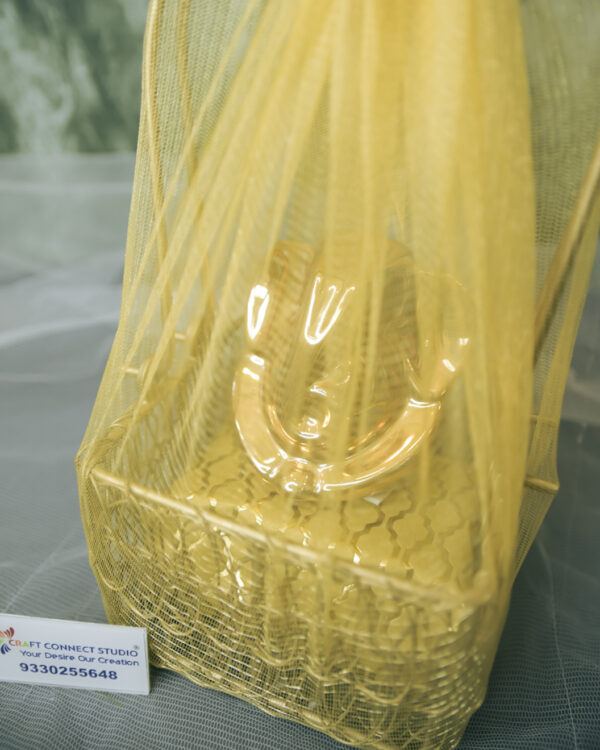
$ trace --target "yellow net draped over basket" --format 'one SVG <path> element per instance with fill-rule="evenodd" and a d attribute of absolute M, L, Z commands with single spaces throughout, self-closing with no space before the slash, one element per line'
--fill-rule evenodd
<path fill-rule="evenodd" d="M 364 748 L 451 748 L 483 695 L 508 604 L 512 580 L 556 489 L 555 448 L 562 393 L 600 221 L 596 181 L 600 107 L 596 91 L 600 62 L 590 30 L 600 19 L 595 3 L 530 0 L 320 0 L 221 2 L 152 0 L 146 30 L 142 111 L 119 329 L 77 461 L 83 518 L 92 562 L 111 621 L 148 627 L 152 661 Z"/>

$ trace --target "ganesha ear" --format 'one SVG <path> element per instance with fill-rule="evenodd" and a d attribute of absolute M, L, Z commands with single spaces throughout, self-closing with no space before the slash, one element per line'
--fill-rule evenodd
<path fill-rule="evenodd" d="M 405 356 L 405 364 L 409 380 L 416 394 L 423 401 L 440 400 L 449 388 L 457 373 L 463 366 L 469 345 L 473 323 L 472 303 L 464 287 L 454 279 L 443 273 L 434 273 L 417 270 L 415 277 L 418 290 L 416 304 L 415 317 L 418 322 L 416 348 L 414 355 Z"/>

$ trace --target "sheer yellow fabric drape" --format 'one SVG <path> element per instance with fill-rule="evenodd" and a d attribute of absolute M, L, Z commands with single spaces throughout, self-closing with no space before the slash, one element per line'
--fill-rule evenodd
<path fill-rule="evenodd" d="M 600 219 L 592 155 L 600 128 L 600 109 L 584 67 L 599 63 L 595 50 L 579 41 L 583 12 L 598 15 L 592 3 L 580 1 L 582 16 L 564 18 L 558 2 L 387 0 L 207 3 L 196 0 L 153 0 L 145 40 L 142 112 L 119 329 L 77 461 L 83 518 L 93 564 L 111 620 L 148 626 L 153 661 L 362 747 L 453 747 L 483 696 L 514 576 L 556 488 L 554 451 L 561 399 Z M 561 49 L 564 71 L 552 64 Z"/>

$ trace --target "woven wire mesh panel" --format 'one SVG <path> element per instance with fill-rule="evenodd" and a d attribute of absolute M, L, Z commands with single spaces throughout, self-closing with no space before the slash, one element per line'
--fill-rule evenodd
<path fill-rule="evenodd" d="M 176 670 L 198 683 L 240 695 L 273 714 L 285 716 L 321 729 L 336 738 L 365 747 L 428 747 L 444 738 L 442 747 L 454 747 L 463 731 L 460 716 L 469 715 L 483 700 L 490 649 L 499 634 L 498 605 L 492 601 L 459 602 L 406 585 L 390 577 L 334 562 L 325 555 L 309 552 L 239 519 L 239 505 L 230 500 L 227 505 L 190 503 L 161 496 L 137 484 L 129 484 L 97 467 L 92 476 L 84 520 L 95 528 L 90 554 L 110 620 L 148 627 L 153 664 Z M 245 477 L 247 497 L 261 496 Z M 260 513 L 258 500 L 249 514 Z"/>

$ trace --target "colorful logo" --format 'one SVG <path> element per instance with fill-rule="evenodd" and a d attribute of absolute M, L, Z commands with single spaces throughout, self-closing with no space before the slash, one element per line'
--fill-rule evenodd
<path fill-rule="evenodd" d="M 0 630 L 0 654 L 4 655 L 11 650 L 8 644 L 4 642 L 5 638 L 7 640 L 11 639 L 14 635 L 14 628 L 10 627 L 5 631 Z"/>

